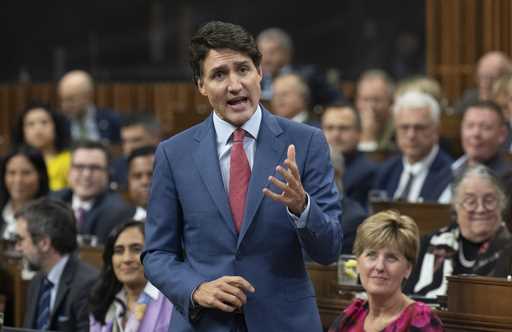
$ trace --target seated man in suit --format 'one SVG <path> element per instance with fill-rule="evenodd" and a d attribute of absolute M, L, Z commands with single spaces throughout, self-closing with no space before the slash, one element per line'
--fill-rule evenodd
<path fill-rule="evenodd" d="M 71 205 L 76 217 L 78 232 L 83 235 L 92 235 L 91 241 L 103 243 L 112 229 L 118 224 L 130 218 L 134 214 L 134 209 L 128 205 L 118 193 L 109 191 L 109 155 L 105 146 L 101 142 L 85 141 L 77 143 L 72 149 L 71 167 L 68 179 L 69 188 L 53 193 L 55 197 Z"/>
<path fill-rule="evenodd" d="M 68 332 L 89 331 L 88 302 L 88 294 L 97 276 L 97 271 L 88 265 L 80 261 L 75 255 L 77 248 L 75 220 L 73 213 L 64 203 L 46 198 L 43 198 L 30 203 L 16 214 L 16 249 L 21 252 L 30 265 L 39 271 L 30 283 L 27 294 L 24 323 L 23 327 L 41 330 L 64 331 Z"/>
<path fill-rule="evenodd" d="M 412 202 L 431 201 L 437 201 L 444 189 L 443 181 L 450 173 L 451 157 L 438 147 L 439 132 L 440 107 L 436 100 L 428 94 L 415 91 L 409 91 L 399 97 L 394 106 L 394 121 L 398 146 L 401 154 L 386 161 L 380 167 L 374 188 L 385 191 L 388 198 Z"/>
<path fill-rule="evenodd" d="M 439 200 L 441 203 L 450 203 L 452 196 L 451 183 L 453 179 L 462 173 L 469 165 L 482 164 L 493 170 L 503 183 L 508 195 L 512 186 L 512 163 L 505 157 L 502 146 L 506 139 L 507 135 L 507 129 L 506 120 L 500 107 L 492 101 L 477 101 L 467 106 L 462 119 L 461 128 L 461 138 L 464 154 L 451 165 L 452 175 L 444 181 L 445 189 Z"/>
<path fill-rule="evenodd" d="M 136 210 L 133 219 L 139 221 L 145 220 L 146 216 L 146 211 L 149 198 L 149 192 L 152 178 L 155 152 L 155 146 L 145 146 L 136 149 L 131 152 L 128 158 L 128 195 L 131 202 L 136 208 Z"/>
<path fill-rule="evenodd" d="M 262 100 L 269 101 L 272 99 L 274 80 L 281 75 L 293 72 L 298 74 L 303 78 L 307 85 L 310 92 L 310 108 L 314 109 L 342 100 L 343 96 L 336 88 L 329 84 L 324 73 L 316 66 L 312 65 L 297 65 L 293 64 L 293 42 L 289 34 L 282 29 L 273 27 L 264 30 L 257 36 L 257 42 L 258 48 L 262 54 L 262 63 L 261 63 L 263 75 L 261 84 L 262 92 Z"/>
<path fill-rule="evenodd" d="M 331 149 L 331 153 L 338 154 L 342 154 L 344 164 L 342 182 L 345 195 L 356 201 L 363 207 L 367 207 L 368 193 L 373 184 L 377 168 L 376 164 L 368 159 L 365 154 L 357 149 L 361 134 L 361 122 L 359 114 L 352 105 L 339 103 L 328 106 L 322 116 L 322 128 L 327 141 Z"/>
<path fill-rule="evenodd" d="M 298 74 L 290 73 L 279 76 L 274 80 L 273 87 L 272 86 L 273 94 L 271 104 L 271 111 L 275 114 L 292 120 L 298 122 L 314 126 L 319 128 L 319 123 L 313 119 L 309 110 L 310 92 L 308 86 Z"/>
<path fill-rule="evenodd" d="M 391 108 L 393 102 L 394 86 L 393 82 L 387 73 L 381 70 L 369 70 L 362 73 L 357 83 L 355 101 L 355 106 L 360 114 L 362 130 L 359 146 L 359 150 L 365 151 L 388 150 L 394 150 L 395 146 L 393 139 L 393 128 Z"/>
<path fill-rule="evenodd" d="M 92 78 L 87 72 L 79 70 L 74 70 L 65 74 L 58 83 L 58 95 L 60 100 L 62 112 L 66 115 L 70 122 L 70 130 L 73 141 L 82 140 L 101 140 L 107 143 L 120 143 L 120 115 L 111 110 L 97 107 L 93 103 L 94 95 L 94 86 Z"/>
<path fill-rule="evenodd" d="M 112 166 L 112 170 L 113 172 L 111 181 L 118 189 L 123 191 L 126 189 L 128 178 L 128 164 L 127 160 L 130 154 L 136 149 L 145 146 L 156 146 L 160 140 L 160 125 L 157 119 L 155 119 L 150 113 L 134 113 L 124 116 L 121 125 L 122 154 L 123 155 L 113 161 Z"/>

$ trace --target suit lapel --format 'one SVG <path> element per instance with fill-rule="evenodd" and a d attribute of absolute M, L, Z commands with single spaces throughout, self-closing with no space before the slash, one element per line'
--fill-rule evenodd
<path fill-rule="evenodd" d="M 254 162 L 247 195 L 245 208 L 244 219 L 238 239 L 237 247 L 239 246 L 251 224 L 264 196 L 262 189 L 268 185 L 268 176 L 274 175 L 276 166 L 282 161 L 285 155 L 287 146 L 282 135 L 283 131 L 277 122 L 274 116 L 262 109 L 262 119 L 256 144 L 256 148 Z"/>
<path fill-rule="evenodd" d="M 42 274 L 38 274 L 33 280 L 34 284 L 33 292 L 30 294 L 31 298 L 33 301 L 33 305 L 29 305 L 27 314 L 28 320 L 29 321 L 25 320 L 25 327 L 30 328 L 31 328 L 35 327 L 37 318 L 36 316 L 39 297 L 40 288 L 42 283 Z"/>
<path fill-rule="evenodd" d="M 195 137 L 195 139 L 198 143 L 198 147 L 195 153 L 194 158 L 202 180 L 205 184 L 208 191 L 218 209 L 223 217 L 224 221 L 232 232 L 234 236 L 236 236 L 236 232 L 230 209 L 226 191 L 223 184 L 217 152 L 216 140 L 216 136 L 213 124 L 212 116 L 210 116 L 202 125 Z"/>
<path fill-rule="evenodd" d="M 51 310 L 49 321 L 50 327 L 53 327 L 55 323 L 54 320 L 58 317 L 59 308 L 62 304 L 68 292 L 69 292 L 71 283 L 73 278 L 75 267 L 76 262 L 74 257 L 70 256 L 62 273 L 59 283 L 52 312 Z"/>

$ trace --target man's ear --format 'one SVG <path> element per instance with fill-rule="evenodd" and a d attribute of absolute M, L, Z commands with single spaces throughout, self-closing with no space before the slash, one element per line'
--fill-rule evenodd
<path fill-rule="evenodd" d="M 40 250 L 41 252 L 45 252 L 45 253 L 49 251 L 51 247 L 51 241 L 49 237 L 47 236 L 46 236 L 38 240 L 37 246 Z"/>
<path fill-rule="evenodd" d="M 201 78 L 200 78 L 197 80 L 197 84 L 199 92 L 204 96 L 207 96 L 207 94 L 206 90 L 204 86 L 204 80 Z"/>

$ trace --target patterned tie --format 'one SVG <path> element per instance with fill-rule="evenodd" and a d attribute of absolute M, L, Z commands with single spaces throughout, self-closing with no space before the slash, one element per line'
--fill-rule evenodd
<path fill-rule="evenodd" d="M 83 224 L 84 224 L 85 220 L 85 209 L 82 207 L 78 207 L 75 211 L 75 212 L 77 231 L 80 231 Z"/>
<path fill-rule="evenodd" d="M 40 290 L 39 295 L 37 307 L 37 313 L 36 330 L 45 330 L 48 328 L 50 311 L 50 307 L 51 291 L 54 286 L 52 282 L 45 277 L 43 280 Z"/>
<path fill-rule="evenodd" d="M 414 175 L 412 172 L 408 172 L 408 176 L 405 188 L 404 189 L 400 195 L 398 199 L 400 201 L 408 201 L 408 197 L 414 180 Z"/>
<path fill-rule="evenodd" d="M 229 200 L 233 218 L 237 232 L 240 232 L 241 227 L 243 220 L 247 190 L 251 173 L 250 166 L 243 146 L 243 142 L 245 135 L 245 131 L 240 128 L 235 130 L 233 137 L 233 141 L 231 149 L 230 164 L 229 193 Z"/>

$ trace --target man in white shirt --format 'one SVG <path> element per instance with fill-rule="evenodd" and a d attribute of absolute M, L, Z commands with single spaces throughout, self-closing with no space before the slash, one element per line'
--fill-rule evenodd
<path fill-rule="evenodd" d="M 88 306 L 88 294 L 97 276 L 97 271 L 74 256 L 77 246 L 75 220 L 72 212 L 65 204 L 61 202 L 43 198 L 29 204 L 16 214 L 16 247 L 31 266 L 40 271 L 31 281 L 27 294 L 24 327 L 44 330 L 67 331 L 89 331 Z"/>
<path fill-rule="evenodd" d="M 401 154 L 383 163 L 379 170 L 374 188 L 385 191 L 389 199 L 413 202 L 430 201 L 436 201 L 444 188 L 440 184 L 440 180 L 450 175 L 450 165 L 453 159 L 438 147 L 440 110 L 439 106 L 435 99 L 429 95 L 421 92 L 411 91 L 400 96 L 393 107 L 394 122 L 398 147 Z"/>

